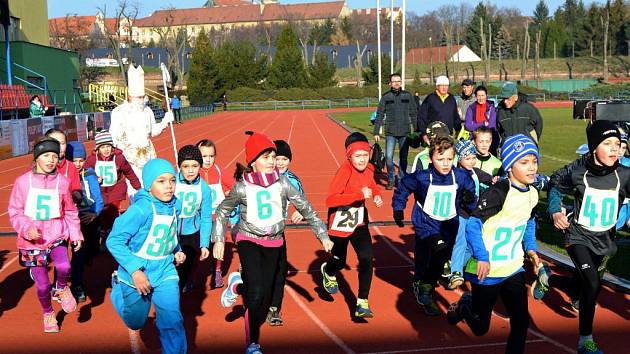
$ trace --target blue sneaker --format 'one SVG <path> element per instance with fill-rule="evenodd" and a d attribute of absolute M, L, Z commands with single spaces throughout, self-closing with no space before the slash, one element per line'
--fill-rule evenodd
<path fill-rule="evenodd" d="M 337 293 L 338 291 L 338 283 L 335 276 L 331 276 L 326 273 L 325 270 L 326 262 L 324 262 L 321 266 L 320 268 L 323 279 L 323 286 L 328 293 L 333 294 Z"/>
<path fill-rule="evenodd" d="M 235 302 L 239 295 L 231 290 L 238 284 L 242 284 L 243 283 L 240 272 L 232 272 L 228 277 L 228 284 L 226 289 L 222 292 L 221 299 L 221 303 L 223 307 L 227 308 L 232 306 Z"/>
<path fill-rule="evenodd" d="M 543 265 L 538 272 L 537 278 L 531 287 L 531 293 L 534 299 L 541 300 L 545 295 L 548 292 L 549 288 L 542 279 L 548 279 L 550 271 L 547 265 Z"/>
<path fill-rule="evenodd" d="M 603 354 L 603 352 L 597 347 L 596 343 L 592 340 L 586 340 L 582 346 L 578 348 L 578 354 Z"/>
<path fill-rule="evenodd" d="M 470 292 L 465 292 L 461 297 L 459 301 L 452 303 L 449 307 L 447 314 L 447 320 L 450 325 L 455 325 L 464 319 L 462 313 L 462 308 L 466 307 L 471 306 L 472 302 L 472 296 Z"/>
<path fill-rule="evenodd" d="M 367 299 L 358 299 L 355 311 L 355 316 L 359 318 L 373 318 L 374 314 L 371 310 L 368 303 Z"/>
<path fill-rule="evenodd" d="M 246 354 L 262 354 L 262 352 L 259 344 L 255 343 L 251 343 L 246 349 Z"/>
<path fill-rule="evenodd" d="M 440 311 L 432 296 L 434 291 L 433 285 L 423 283 L 420 281 L 415 281 L 412 285 L 414 294 L 417 302 L 422 306 L 424 311 L 426 315 L 431 316 L 438 316 L 440 313 Z"/>

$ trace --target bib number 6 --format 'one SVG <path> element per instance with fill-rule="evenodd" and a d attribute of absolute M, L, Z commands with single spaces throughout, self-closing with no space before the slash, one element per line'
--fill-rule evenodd
<path fill-rule="evenodd" d="M 264 220 L 270 218 L 272 214 L 272 206 L 269 202 L 271 199 L 271 194 L 265 190 L 261 190 L 256 195 L 256 201 L 257 205 L 258 217 L 260 220 Z"/>

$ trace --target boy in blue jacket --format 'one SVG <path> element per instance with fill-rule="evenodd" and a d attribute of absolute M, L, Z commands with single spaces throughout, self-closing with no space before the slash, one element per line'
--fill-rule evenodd
<path fill-rule="evenodd" d="M 77 206 L 81 223 L 81 231 L 84 237 L 84 246 L 77 251 L 73 251 L 71 262 L 71 291 L 77 302 L 82 302 L 86 301 L 86 296 L 84 288 L 84 271 L 85 267 L 99 252 L 99 241 L 100 237 L 98 217 L 103 209 L 104 205 L 99 184 L 97 175 L 92 168 L 85 169 L 84 166 L 87 156 L 86 150 L 83 144 L 77 141 L 70 141 L 66 149 L 66 158 L 74 164 L 79 173 L 82 190 L 82 200 Z"/>
<path fill-rule="evenodd" d="M 404 211 L 409 195 L 413 193 L 415 201 L 412 212 L 412 220 L 415 230 L 415 269 L 413 285 L 414 294 L 418 303 L 423 306 L 424 312 L 431 316 L 438 316 L 440 312 L 433 298 L 434 289 L 442 273 L 444 265 L 451 253 L 459 225 L 458 215 L 462 209 L 471 210 L 476 206 L 475 184 L 468 171 L 458 168 L 453 168 L 453 161 L 455 153 L 454 142 L 451 137 L 437 137 L 430 142 L 429 153 L 431 163 L 427 170 L 419 170 L 403 178 L 399 186 L 394 192 L 392 205 L 394 219 L 399 227 L 403 227 Z"/>
<path fill-rule="evenodd" d="M 111 298 L 114 307 L 126 325 L 134 331 L 144 326 L 152 303 L 156 312 L 156 325 L 159 331 L 163 354 L 186 353 L 187 344 L 179 298 L 178 277 L 175 266 L 184 262 L 186 257 L 178 243 L 177 232 L 177 217 L 182 210 L 175 196 L 176 172 L 168 161 L 156 158 L 149 161 L 143 168 L 142 182 L 144 188 L 135 195 L 134 201 L 124 214 L 118 217 L 106 242 L 108 249 L 119 264 L 118 271 L 113 274 Z"/>
<path fill-rule="evenodd" d="M 186 145 L 178 151 L 178 162 L 180 171 L 177 176 L 176 195 L 182 206 L 181 212 L 178 216 L 180 220 L 179 240 L 182 250 L 186 256 L 186 260 L 181 266 L 177 268 L 179 277 L 179 287 L 182 292 L 187 292 L 193 289 L 194 285 L 192 275 L 197 263 L 196 259 L 203 260 L 209 256 L 209 246 L 212 227 L 212 190 L 200 176 L 199 171 L 203 163 L 201 151 L 195 145 Z M 202 252 L 199 258 L 199 248 Z"/>
<path fill-rule="evenodd" d="M 527 291 L 523 266 L 525 255 L 529 256 L 537 272 L 542 266 L 536 252 L 537 248 L 535 234 L 536 227 L 533 211 L 538 202 L 538 191 L 531 185 L 535 182 L 539 158 L 537 147 L 530 137 L 520 134 L 506 138 L 502 150 L 502 168 L 508 172 L 509 178 L 498 182 L 482 193 L 477 207 L 472 213 L 466 225 L 466 239 L 472 250 L 472 258 L 466 266 L 466 278 L 471 282 L 472 294 L 466 292 L 458 302 L 451 304 L 448 313 L 448 322 L 453 325 L 464 319 L 475 335 L 479 336 L 487 334 L 494 305 L 500 296 L 510 317 L 510 332 L 505 352 L 511 354 L 524 353 L 529 321 Z"/>

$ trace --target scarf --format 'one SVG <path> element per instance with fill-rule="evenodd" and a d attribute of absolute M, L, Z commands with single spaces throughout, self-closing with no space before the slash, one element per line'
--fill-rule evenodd
<path fill-rule="evenodd" d="M 475 119 L 476 123 L 482 123 L 487 120 L 486 119 L 487 102 L 483 104 L 476 103 L 476 108 Z"/>
<path fill-rule="evenodd" d="M 270 173 L 255 172 L 243 173 L 243 179 L 248 182 L 254 184 L 264 187 L 267 187 L 279 180 L 280 176 L 281 175 L 277 169 L 275 169 Z"/>

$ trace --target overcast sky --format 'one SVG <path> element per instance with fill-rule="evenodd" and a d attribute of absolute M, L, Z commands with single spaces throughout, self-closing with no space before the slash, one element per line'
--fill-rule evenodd
<path fill-rule="evenodd" d="M 48 0 L 48 10 L 49 18 L 56 17 L 62 17 L 68 14 L 89 15 L 95 15 L 98 7 L 102 7 L 106 2 L 111 10 L 118 2 L 115 0 Z M 140 17 L 149 16 L 153 11 L 174 6 L 178 8 L 190 8 L 202 6 L 206 0 L 131 0 L 139 4 L 140 12 Z M 450 4 L 457 4 L 465 2 L 469 3 L 474 7 L 479 1 L 465 0 L 407 0 L 408 11 L 422 14 L 427 11 L 436 9 L 443 5 Z M 489 3 L 499 4 L 504 7 L 515 7 L 520 9 L 525 14 L 531 14 L 537 2 L 536 0 L 513 0 L 485 1 Z M 359 8 L 376 7 L 376 0 L 347 0 L 348 6 L 352 8 Z M 565 0 L 547 0 L 546 3 L 550 9 L 550 13 L 554 12 L 556 8 L 562 4 Z M 280 0 L 280 2 L 285 4 L 298 3 L 331 1 L 329 0 Z M 382 6 L 389 6 L 391 0 L 381 0 Z M 394 6 L 401 6 L 402 0 L 394 0 Z M 585 0 L 585 5 L 594 2 L 591 0 Z"/>

